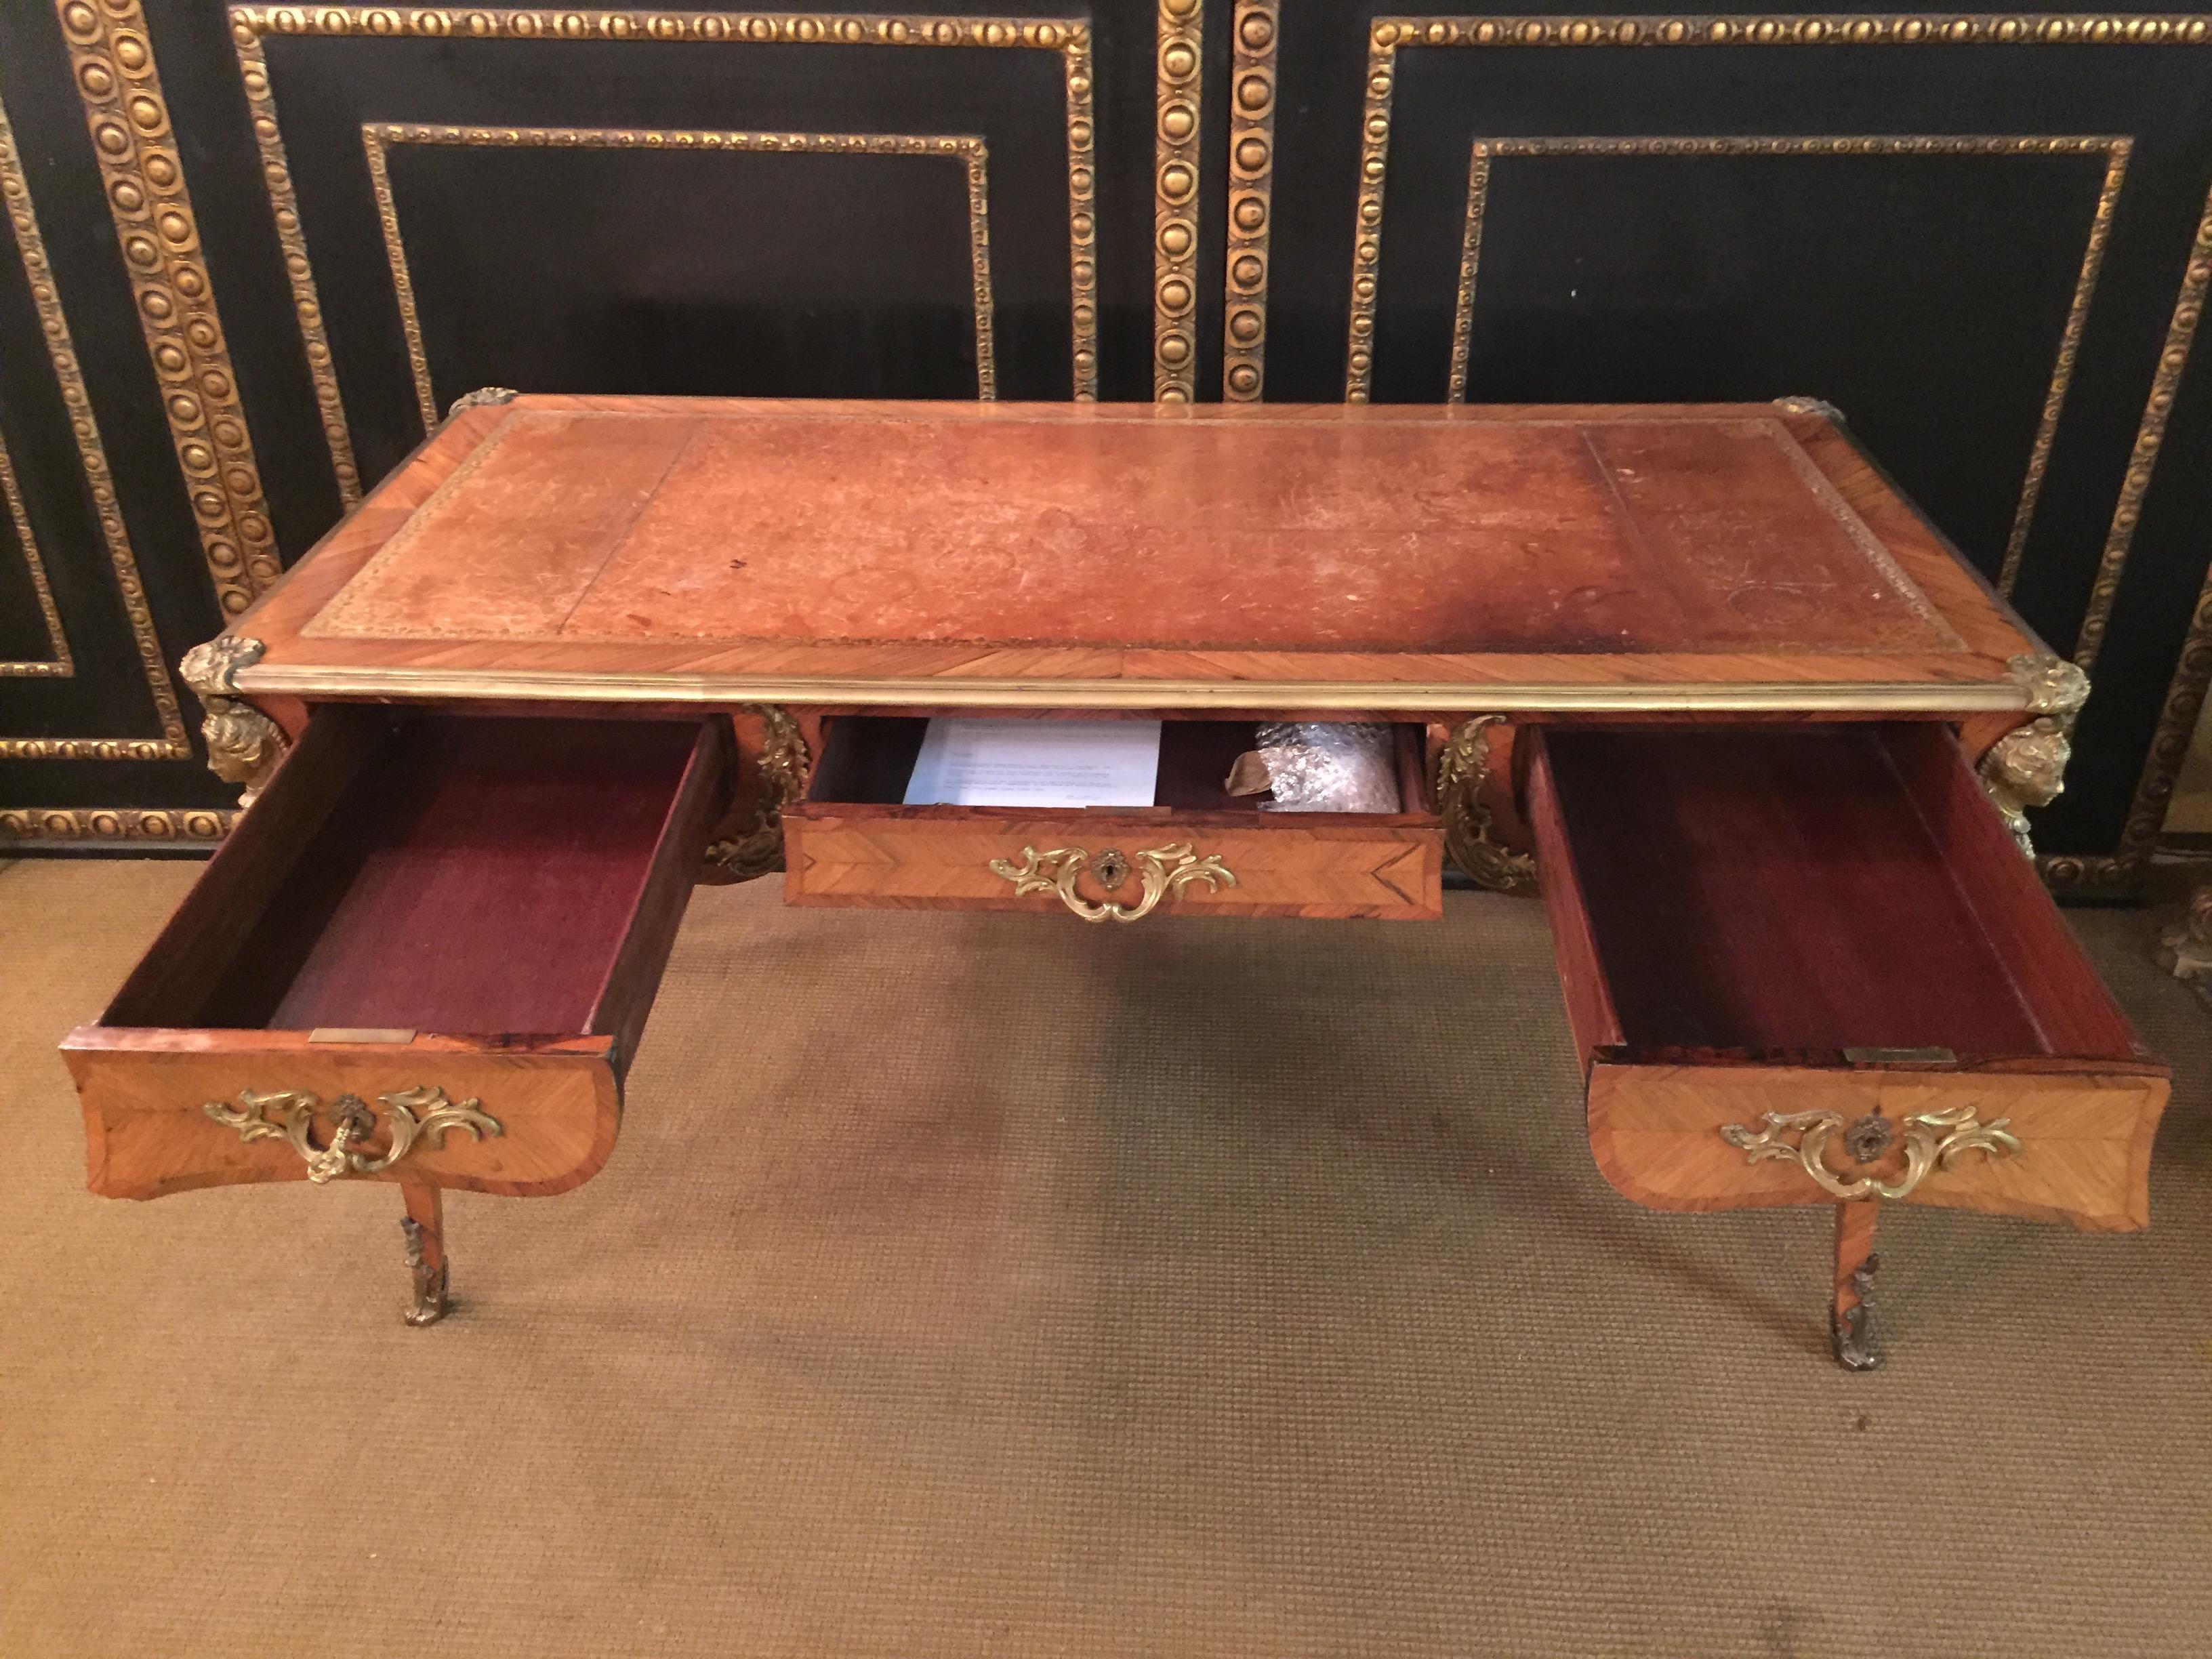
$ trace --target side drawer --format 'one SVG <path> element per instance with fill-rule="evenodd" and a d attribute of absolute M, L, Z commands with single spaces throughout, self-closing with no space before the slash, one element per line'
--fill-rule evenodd
<path fill-rule="evenodd" d="M 562 1192 L 596 1173 L 615 1144 L 622 1086 L 731 775 L 726 722 L 451 718 L 340 707 L 318 712 L 292 756 L 216 856 L 100 1019 L 71 1032 L 63 1045 L 87 1118 L 88 1184 L 106 1195 L 145 1198 L 194 1188 L 261 1180 L 420 1177 L 440 1185 L 520 1195 Z"/>
<path fill-rule="evenodd" d="M 1689 1210 L 1883 1199 L 2059 1219 L 2086 1229 L 2128 1229 L 2148 1224 L 2148 1162 L 2169 1077 L 2146 1053 L 1983 793 L 1949 730 L 1930 722 L 1765 730 L 1532 729 L 1525 790 L 1568 1007 L 1588 1080 L 1589 1137 L 1600 1168 L 1622 1193 L 1652 1207 Z"/>
<path fill-rule="evenodd" d="M 1441 823 L 1428 799 L 1421 728 L 1397 729 L 1401 812 L 1370 814 L 1273 812 L 1227 794 L 1223 785 L 1234 758 L 1254 744 L 1250 723 L 1168 721 L 1164 736 L 1158 807 L 1058 810 L 901 805 L 926 721 L 851 716 L 825 720 L 822 754 L 805 799 L 785 810 L 787 901 L 797 904 L 1073 912 L 1088 921 L 1132 920 L 1148 914 L 1427 920 L 1440 916 L 1443 859 Z"/>

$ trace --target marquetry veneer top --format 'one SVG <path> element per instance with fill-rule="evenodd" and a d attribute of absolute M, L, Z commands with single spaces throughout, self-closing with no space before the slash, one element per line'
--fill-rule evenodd
<path fill-rule="evenodd" d="M 1762 404 L 1485 409 L 884 404 L 534 396 L 457 416 L 234 629 L 267 647 L 238 683 L 246 692 L 1103 706 L 1915 708 L 1942 711 L 2020 706 L 2006 659 L 2039 647 L 1825 417 Z"/>

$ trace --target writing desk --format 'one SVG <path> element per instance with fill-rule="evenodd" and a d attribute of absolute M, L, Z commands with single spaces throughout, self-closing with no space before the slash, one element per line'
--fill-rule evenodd
<path fill-rule="evenodd" d="M 404 1194 L 417 1323 L 445 1311 L 441 1189 L 550 1194 L 588 1179 L 613 1150 L 626 1072 L 693 882 L 782 871 L 793 903 L 1028 910 L 1043 925 L 1167 926 L 1199 917 L 1435 918 L 1447 856 L 1487 886 L 1540 887 L 1553 924 L 1599 1168 L 1629 1198 L 1664 1209 L 1829 1204 L 1838 1218 L 1833 1331 L 1846 1364 L 1873 1363 L 1865 1296 L 1879 1205 L 1924 1202 L 2112 1229 L 2146 1224 L 2148 1149 L 2167 1089 L 2033 877 L 2022 809 L 2057 793 L 2084 682 L 2044 649 L 1816 404 L 1411 409 L 796 403 L 477 394 L 251 611 L 186 660 L 216 769 L 246 787 L 252 805 L 105 1015 L 64 1042 L 86 1109 L 91 1187 L 122 1197 L 278 1179 L 392 1181 Z M 1157 805 L 1067 811 L 902 805 L 924 721 L 945 714 L 1164 720 Z M 1400 811 L 1273 813 L 1223 787 L 1256 721 L 1291 716 L 1395 726 Z"/>

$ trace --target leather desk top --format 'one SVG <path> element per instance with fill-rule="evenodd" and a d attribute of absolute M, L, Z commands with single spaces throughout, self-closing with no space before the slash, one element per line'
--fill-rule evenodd
<path fill-rule="evenodd" d="M 884 404 L 531 396 L 457 415 L 231 631 L 265 645 L 236 681 L 245 694 L 932 705 L 1835 710 L 1966 712 L 2023 706 L 2006 660 L 2041 647 L 1824 416 L 1761 404 L 1494 408 Z"/>

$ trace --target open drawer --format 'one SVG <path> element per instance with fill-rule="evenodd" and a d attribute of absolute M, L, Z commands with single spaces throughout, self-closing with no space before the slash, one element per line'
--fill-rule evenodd
<path fill-rule="evenodd" d="M 447 717 L 346 706 L 322 710 L 97 1024 L 73 1030 L 63 1045 L 87 1115 L 89 1186 L 102 1194 L 142 1198 L 232 1182 L 369 1176 L 513 1194 L 546 1194 L 579 1184 L 604 1164 L 615 1141 L 621 1086 L 681 918 L 709 830 L 726 802 L 731 750 L 727 722 Z"/>
<path fill-rule="evenodd" d="M 2148 1162 L 2168 1078 L 2146 1054 L 1983 793 L 1949 729 L 1933 722 L 1778 728 L 1531 728 L 1525 791 L 1571 1019 L 1589 1081 L 1589 1129 L 1599 1167 L 1624 1194 L 1656 1208 L 1692 1210 L 1888 1198 L 2122 1229 L 2146 1224 Z"/>
<path fill-rule="evenodd" d="M 1210 720 L 1164 721 L 1154 807 L 1071 810 L 902 805 L 927 724 L 922 719 L 857 716 L 825 720 L 819 757 L 805 799 L 784 809 L 787 901 L 799 904 L 1072 911 L 1089 921 L 1133 921 L 1146 914 L 1433 920 L 1441 915 L 1442 832 L 1425 780 L 1425 732 L 1414 725 L 1395 728 L 1401 811 L 1389 814 L 1270 811 L 1224 789 L 1231 763 L 1255 744 L 1254 724 Z"/>

